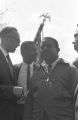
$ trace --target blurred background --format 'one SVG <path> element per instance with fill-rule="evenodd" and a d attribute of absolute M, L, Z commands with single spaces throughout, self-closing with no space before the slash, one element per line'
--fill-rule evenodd
<path fill-rule="evenodd" d="M 46 20 L 43 30 L 43 36 L 51 36 L 57 39 L 59 43 L 61 51 L 60 52 L 60 57 L 62 57 L 68 61 L 71 62 L 75 60 L 78 56 L 78 53 L 75 52 L 73 46 L 72 42 L 74 41 L 74 34 L 76 30 L 78 22 L 78 0 L 0 0 L 0 30 L 5 26 L 9 25 L 13 26 L 17 28 L 20 34 L 21 42 L 28 40 L 32 40 L 33 41 L 37 32 L 38 28 L 42 21 L 42 17 L 39 16 L 46 13 L 48 13 L 51 19 L 50 21 L 48 20 Z M 17 48 L 16 52 L 14 54 L 10 54 L 13 64 L 20 63 L 22 60 L 20 53 L 20 48 Z"/>

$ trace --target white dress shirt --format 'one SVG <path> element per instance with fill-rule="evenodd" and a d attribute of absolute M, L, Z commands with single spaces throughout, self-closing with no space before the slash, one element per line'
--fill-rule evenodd
<path fill-rule="evenodd" d="M 28 68 L 27 64 L 23 62 L 21 66 L 18 78 L 18 85 L 23 87 L 24 89 L 24 94 L 26 97 L 28 93 L 27 88 L 27 68 Z M 30 77 L 32 77 L 33 73 L 33 64 L 34 63 L 30 64 Z"/>

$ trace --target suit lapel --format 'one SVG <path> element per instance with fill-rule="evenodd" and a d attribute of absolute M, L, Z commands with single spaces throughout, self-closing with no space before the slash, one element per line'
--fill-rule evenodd
<path fill-rule="evenodd" d="M 0 51 L 0 61 L 2 65 L 3 63 L 5 70 L 6 68 L 7 75 L 8 73 L 13 84 L 14 81 L 12 76 L 7 62 L 6 59 L 3 54 L 1 50 Z"/>

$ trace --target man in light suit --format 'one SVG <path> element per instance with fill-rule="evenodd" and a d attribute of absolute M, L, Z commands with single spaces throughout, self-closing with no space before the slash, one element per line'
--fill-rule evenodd
<path fill-rule="evenodd" d="M 30 84 L 31 78 L 34 72 L 34 71 L 37 67 L 36 63 L 35 63 L 37 55 L 37 50 L 34 42 L 32 41 L 25 41 L 21 44 L 21 48 L 20 49 L 23 60 L 23 62 L 21 64 L 15 65 L 15 69 L 16 73 L 15 71 L 18 80 L 17 82 L 20 87 L 21 85 L 24 89 L 24 93 L 25 99 L 23 100 L 18 101 L 19 105 L 18 106 L 18 111 L 20 111 L 20 116 L 19 120 L 21 118 L 22 120 L 22 116 L 24 119 L 27 119 L 28 116 L 31 117 L 31 114 L 30 114 L 32 107 L 32 96 L 27 94 L 29 93 L 29 92 L 31 88 L 30 86 L 31 86 Z M 27 79 L 27 75 L 28 75 L 27 71 L 29 65 L 30 71 L 30 77 L 28 81 Z M 23 111 L 24 113 L 24 118 L 23 115 Z M 29 83 L 29 84 L 26 83 L 30 82 Z M 25 114 L 26 113 L 28 114 Z"/>
<path fill-rule="evenodd" d="M 17 88 L 17 81 L 15 77 L 15 74 L 14 73 L 12 64 L 10 58 L 8 58 L 9 54 L 10 53 L 14 53 L 15 49 L 16 51 L 17 46 L 19 46 L 20 41 L 20 37 L 18 32 L 16 28 L 7 26 L 8 27 L 3 28 L 0 33 L 1 44 L 0 47 L 0 120 L 15 120 L 16 118 L 16 108 L 17 100 L 22 96 L 23 88 L 18 86 Z"/>

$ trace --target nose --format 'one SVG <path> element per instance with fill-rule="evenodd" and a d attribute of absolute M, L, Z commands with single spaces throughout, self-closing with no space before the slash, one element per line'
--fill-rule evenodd
<path fill-rule="evenodd" d="M 72 42 L 72 44 L 75 44 L 75 42 Z"/>
<path fill-rule="evenodd" d="M 17 46 L 20 46 L 20 41 L 17 41 Z"/>

